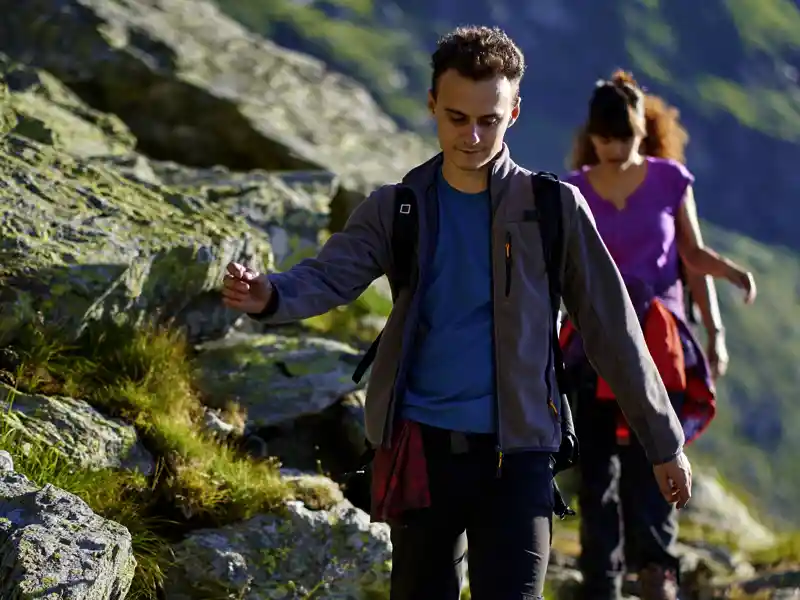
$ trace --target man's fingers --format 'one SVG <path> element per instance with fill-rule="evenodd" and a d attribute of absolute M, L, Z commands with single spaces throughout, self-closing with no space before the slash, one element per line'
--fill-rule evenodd
<path fill-rule="evenodd" d="M 227 272 L 233 277 L 237 279 L 241 279 L 246 271 L 246 268 L 242 265 L 238 263 L 234 262 L 230 262 L 227 266 Z"/>
<path fill-rule="evenodd" d="M 226 299 L 239 302 L 247 300 L 249 298 L 249 294 L 240 292 L 235 290 L 226 290 L 228 289 L 222 291 L 222 295 L 224 299 Z"/>
<path fill-rule="evenodd" d="M 691 497 L 691 485 L 692 483 L 691 468 L 688 464 L 685 467 L 681 468 L 677 476 L 677 480 L 674 485 L 676 493 L 677 506 L 678 510 L 684 508 L 688 503 Z"/>
<path fill-rule="evenodd" d="M 223 279 L 223 290 L 234 291 L 242 293 L 249 293 L 251 287 L 250 284 L 240 279 L 230 275 L 226 275 Z"/>

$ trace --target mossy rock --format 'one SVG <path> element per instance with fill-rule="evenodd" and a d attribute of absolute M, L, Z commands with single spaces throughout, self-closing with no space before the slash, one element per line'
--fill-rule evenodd
<path fill-rule="evenodd" d="M 123 599 L 129 591 L 137 564 L 133 554 L 131 535 L 125 527 L 96 515 L 83 500 L 74 495 L 49 485 L 40 488 L 21 474 L 4 472 L 0 477 L 0 560 L 3 564 L 4 574 L 0 588 L 0 597 L 9 600 L 25 600 L 31 598 L 62 598 L 66 600 L 81 600 L 89 598 Z"/>
<path fill-rule="evenodd" d="M 139 185 L 104 164 L 71 156 L 56 148 L 10 133 L 0 143 L 0 202 L 3 208 L 0 224 L 0 340 L 13 333 L 19 325 L 37 318 L 58 325 L 67 332 L 79 332 L 90 319 L 138 320 L 149 319 L 172 322 L 185 329 L 192 340 L 223 335 L 241 315 L 222 306 L 218 292 L 227 262 L 234 260 L 260 268 L 271 263 L 271 252 L 267 234 L 252 228 L 235 215 L 223 213 L 208 204 L 166 187 Z"/>
<path fill-rule="evenodd" d="M 154 459 L 140 441 L 133 426 L 122 421 L 104 416 L 85 401 L 71 398 L 21 393 L 0 382 L 0 428 L 11 431 L 18 441 L 32 443 L 54 449 L 78 467 L 91 469 L 122 468 L 150 475 L 155 471 Z"/>
<path fill-rule="evenodd" d="M 310 510 L 299 501 L 287 502 L 288 516 L 260 515 L 242 523 L 222 528 L 195 531 L 175 547 L 176 565 L 167 575 L 166 600 L 192 600 L 196 598 L 246 598 L 254 600 L 269 600 L 274 598 L 299 599 L 312 597 L 363 600 L 388 599 L 391 558 L 391 547 L 388 525 L 380 523 L 370 523 L 368 515 L 344 500 L 327 510 Z"/>
<path fill-rule="evenodd" d="M 132 152 L 136 144 L 134 136 L 120 119 L 113 115 L 106 114 L 89 107 L 73 92 L 48 72 L 37 70 L 15 62 L 0 53 L 0 78 L 4 83 L 7 93 L 4 103 L 8 110 L 15 113 L 14 123 L 8 130 L 46 145 L 55 147 L 77 157 L 85 157 L 125 155 Z"/>
<path fill-rule="evenodd" d="M 280 47 L 253 34 L 206 0 L 172 0 L 156 4 L 108 0 L 43 0 L 31 3 L 0 0 L 0 8 L 5 16 L 0 25 L 0 50 L 13 58 L 47 70 L 74 89 L 95 108 L 118 115 L 129 125 L 145 154 L 197 166 L 225 165 L 242 171 L 258 168 L 273 170 L 322 169 L 337 174 L 343 189 L 356 194 L 355 202 L 375 186 L 400 177 L 412 167 L 432 156 L 436 149 L 416 133 L 404 132 L 382 111 L 367 90 L 348 77 L 329 71 L 323 62 Z"/>
<path fill-rule="evenodd" d="M 352 374 L 361 356 L 355 349 L 339 341 L 310 336 L 296 337 L 274 334 L 233 334 L 224 339 L 208 342 L 198 347 L 198 385 L 210 405 L 222 407 L 231 402 L 238 404 L 247 414 L 247 423 L 250 428 L 261 428 L 287 424 L 302 416 L 319 414 L 345 396 L 362 387 L 352 382 Z"/>

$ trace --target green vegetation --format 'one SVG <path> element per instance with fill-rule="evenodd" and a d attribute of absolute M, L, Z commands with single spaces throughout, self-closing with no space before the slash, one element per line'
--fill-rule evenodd
<path fill-rule="evenodd" d="M 794 460 L 800 452 L 800 440 L 795 434 L 800 424 L 800 414 L 793 400 L 797 384 L 797 366 L 800 362 L 800 324 L 797 319 L 797 300 L 800 289 L 800 262 L 796 253 L 777 247 L 770 247 L 705 223 L 704 229 L 708 244 L 756 272 L 759 294 L 755 304 L 749 307 L 743 305 L 741 293 L 726 282 L 717 282 L 731 360 L 731 369 L 719 383 L 718 416 L 708 432 L 698 443 L 698 452 L 736 486 L 742 490 L 749 490 L 750 504 L 760 504 L 761 512 L 796 521 L 795 503 L 800 485 L 800 478 Z"/>
<path fill-rule="evenodd" d="M 797 4 L 791 0 L 725 0 L 724 4 L 728 11 L 742 38 L 750 49 L 757 49 L 773 55 L 778 55 L 784 51 L 800 49 L 800 40 L 797 36 L 797 32 L 800 28 L 800 9 Z"/>
<path fill-rule="evenodd" d="M 202 431 L 202 406 L 192 384 L 192 357 L 180 335 L 168 330 L 149 328 L 139 329 L 107 324 L 93 326 L 76 343 L 66 343 L 54 330 L 31 326 L 10 346 L 21 361 L 14 373 L 0 373 L 21 391 L 84 398 L 104 412 L 133 422 L 146 445 L 159 458 L 159 467 L 153 477 L 108 469 L 92 471 L 75 470 L 62 455 L 50 448 L 25 449 L 11 430 L 4 433 L 2 447 L 11 451 L 16 469 L 39 484 L 50 483 L 82 497 L 97 513 L 127 526 L 133 537 L 138 566 L 130 598 L 153 599 L 170 561 L 167 545 L 190 526 L 217 526 L 245 519 L 261 511 L 280 511 L 284 499 L 292 497 L 292 489 L 279 477 L 275 463 L 267 461 L 258 462 L 206 436 Z"/>
<path fill-rule="evenodd" d="M 779 88 L 765 82 L 745 83 L 721 76 L 714 72 L 706 72 L 702 61 L 697 61 L 694 53 L 685 51 L 684 44 L 701 35 L 690 22 L 677 20 L 676 12 L 658 0 L 631 0 L 619 4 L 626 33 L 625 44 L 631 61 L 642 77 L 663 86 L 666 91 L 679 97 L 680 101 L 695 107 L 708 114 L 729 113 L 744 126 L 778 139 L 794 142 L 800 139 L 800 106 L 795 85 L 783 82 Z M 800 26 L 800 8 L 791 0 L 723 0 L 716 9 L 719 14 L 720 26 L 729 19 L 740 39 L 740 48 L 732 46 L 730 52 L 745 55 L 760 54 L 782 62 L 784 54 L 796 51 L 800 45 L 796 32 Z M 698 27 L 707 27 L 706 23 L 698 22 Z"/>
<path fill-rule="evenodd" d="M 337 308 L 323 315 L 305 320 L 303 324 L 313 331 L 333 336 L 353 344 L 370 343 L 378 334 L 381 328 L 380 319 L 387 317 L 391 311 L 392 304 L 390 299 L 386 298 L 374 288 L 368 288 L 356 301 L 351 304 Z"/>

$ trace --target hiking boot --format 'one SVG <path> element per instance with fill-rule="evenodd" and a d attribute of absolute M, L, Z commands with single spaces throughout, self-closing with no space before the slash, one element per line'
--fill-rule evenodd
<path fill-rule="evenodd" d="M 639 571 L 640 596 L 641 600 L 678 600 L 678 587 L 675 573 L 658 565 L 651 565 Z"/>

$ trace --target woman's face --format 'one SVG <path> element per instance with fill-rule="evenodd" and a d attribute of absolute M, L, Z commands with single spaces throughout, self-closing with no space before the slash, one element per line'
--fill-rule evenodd
<path fill-rule="evenodd" d="M 631 160 L 638 151 L 642 139 L 638 135 L 625 139 L 608 138 L 591 134 L 590 139 L 600 163 L 608 165 L 620 166 Z"/>

